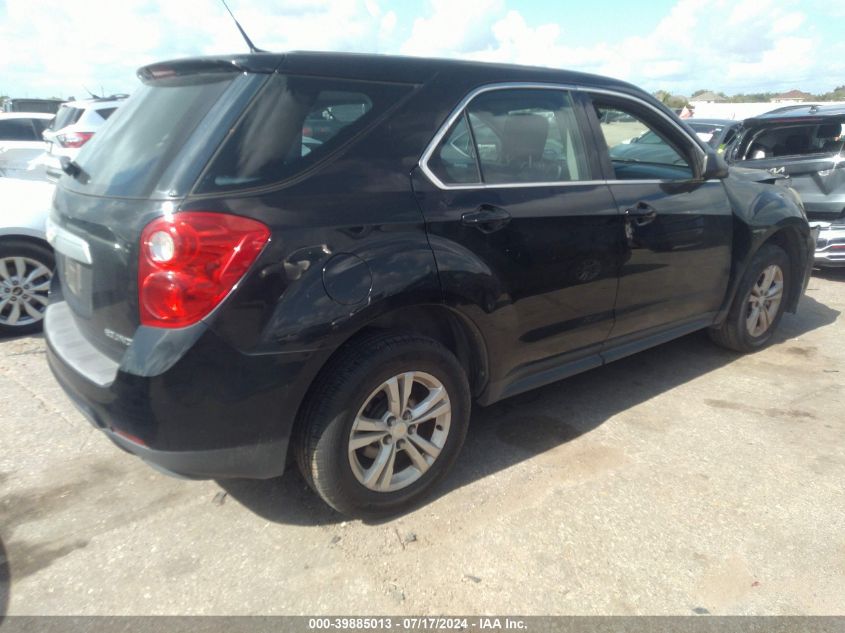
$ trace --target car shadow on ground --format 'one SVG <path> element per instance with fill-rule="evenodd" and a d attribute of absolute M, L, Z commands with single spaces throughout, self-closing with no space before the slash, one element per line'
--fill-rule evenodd
<path fill-rule="evenodd" d="M 832 267 L 816 269 L 813 270 L 813 276 L 835 281 L 845 281 L 845 266 L 841 267 Z"/>
<path fill-rule="evenodd" d="M 43 333 L 39 332 L 34 334 L 14 334 L 4 333 L 0 332 L 0 342 L 28 339 L 44 339 Z"/>
<path fill-rule="evenodd" d="M 733 362 L 740 355 L 715 346 L 704 332 L 698 332 L 590 371 L 474 411 L 466 442 L 455 468 L 417 508 L 464 486 L 573 440 L 599 426 L 618 413 Z M 347 519 L 326 506 L 310 490 L 294 467 L 290 467 L 283 477 L 264 481 L 232 480 L 218 482 L 230 496 L 261 517 L 274 522 L 307 525 L 336 523 Z M 777 332 L 775 345 L 834 322 L 840 313 L 806 296 L 797 315 L 785 315 Z"/>

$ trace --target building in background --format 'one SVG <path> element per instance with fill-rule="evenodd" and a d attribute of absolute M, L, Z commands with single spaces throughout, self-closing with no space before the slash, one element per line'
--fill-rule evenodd
<path fill-rule="evenodd" d="M 786 104 L 803 103 L 814 98 L 812 95 L 796 89 L 794 89 L 784 93 L 780 94 L 774 97 L 770 100 L 771 103 Z"/>

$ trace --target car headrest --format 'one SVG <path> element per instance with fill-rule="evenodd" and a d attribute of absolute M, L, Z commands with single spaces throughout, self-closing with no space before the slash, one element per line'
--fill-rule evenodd
<path fill-rule="evenodd" d="M 785 142 L 786 150 L 791 153 L 805 150 L 809 145 L 807 137 L 804 135 L 794 134 L 786 137 Z"/>
<path fill-rule="evenodd" d="M 837 137 L 841 134 L 842 130 L 841 124 L 824 124 L 819 126 L 817 134 L 818 138 L 833 138 Z"/>
<path fill-rule="evenodd" d="M 549 122 L 547 118 L 536 114 L 519 114 L 509 116 L 505 122 L 502 139 L 504 154 L 507 160 L 537 160 L 542 158 L 548 134 Z"/>

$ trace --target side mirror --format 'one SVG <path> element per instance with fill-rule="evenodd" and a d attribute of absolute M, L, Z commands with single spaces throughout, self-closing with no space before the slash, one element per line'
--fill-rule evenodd
<path fill-rule="evenodd" d="M 722 156 L 712 150 L 708 150 L 705 156 L 701 176 L 701 180 L 724 179 L 729 175 L 729 170 L 728 165 Z"/>

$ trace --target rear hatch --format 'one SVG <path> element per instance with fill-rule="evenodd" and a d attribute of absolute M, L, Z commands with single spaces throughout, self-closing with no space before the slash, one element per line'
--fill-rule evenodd
<path fill-rule="evenodd" d="M 56 343 L 50 333 L 52 302 L 81 336 L 79 348 L 95 347 L 112 362 L 119 363 L 140 326 L 182 328 L 204 320 L 237 284 L 270 236 L 260 204 L 236 204 L 240 193 L 263 191 L 284 181 L 295 182 L 353 145 L 414 90 L 412 84 L 320 75 L 313 72 L 292 74 L 274 73 L 282 59 L 271 55 L 252 55 L 245 59 L 193 59 L 141 69 L 144 85 L 113 114 L 84 147 L 59 182 L 48 229 L 57 252 L 59 288 L 50 304 L 45 325 L 51 344 Z M 143 277 L 143 301 L 139 301 L 139 277 Z"/>
<path fill-rule="evenodd" d="M 139 240 L 143 229 L 152 219 L 175 211 L 238 116 L 266 79 L 267 74 L 245 73 L 234 65 L 218 62 L 194 63 L 188 68 L 164 65 L 145 69 L 142 85 L 82 149 L 73 166 L 77 168 L 75 176 L 63 175 L 58 184 L 47 231 L 57 252 L 59 292 L 81 335 L 99 351 L 118 363 L 140 323 L 137 288 Z"/>

